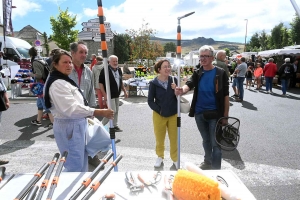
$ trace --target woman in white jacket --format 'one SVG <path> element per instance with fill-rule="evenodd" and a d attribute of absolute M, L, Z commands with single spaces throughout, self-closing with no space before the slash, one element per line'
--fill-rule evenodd
<path fill-rule="evenodd" d="M 53 130 L 56 142 L 60 152 L 68 151 L 68 155 L 64 166 L 66 170 L 64 171 L 73 172 L 86 172 L 88 169 L 88 157 L 86 149 L 85 151 L 87 123 L 86 117 L 91 116 L 102 116 L 112 119 L 114 114 L 111 109 L 97 109 L 89 107 L 86 99 L 77 85 L 69 76 L 72 70 L 72 58 L 70 54 L 63 50 L 59 50 L 53 57 L 52 65 L 53 65 L 52 71 L 45 85 L 45 95 L 44 95 L 46 107 L 50 109 L 54 117 L 54 121 Z"/>

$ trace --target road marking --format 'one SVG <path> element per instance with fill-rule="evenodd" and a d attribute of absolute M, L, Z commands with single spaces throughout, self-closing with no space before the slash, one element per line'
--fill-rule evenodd
<path fill-rule="evenodd" d="M 6 165 L 8 173 L 34 173 L 37 169 L 40 166 L 52 159 L 54 153 L 58 152 L 58 151 L 55 141 L 21 141 L 23 140 L 14 141 L 0 140 L 1 147 L 0 150 L 1 159 L 8 160 L 11 162 Z M 222 170 L 232 170 L 242 181 L 247 187 L 267 186 L 284 185 L 291 185 L 300 184 L 300 170 L 299 170 L 255 163 L 246 162 L 227 159 L 223 159 L 222 164 Z M 155 151 L 151 149 L 135 148 L 119 146 L 117 144 L 116 148 L 117 154 L 122 154 L 123 158 L 119 165 L 119 171 L 129 171 L 127 170 L 136 171 L 150 171 L 155 170 L 153 166 L 156 159 Z M 203 155 L 181 153 L 181 168 L 184 162 L 192 162 L 198 165 L 204 160 Z M 164 170 L 168 171 L 172 164 L 170 157 L 169 151 L 165 151 Z M 23 163 L 24 165 L 19 165 L 19 163 Z"/>

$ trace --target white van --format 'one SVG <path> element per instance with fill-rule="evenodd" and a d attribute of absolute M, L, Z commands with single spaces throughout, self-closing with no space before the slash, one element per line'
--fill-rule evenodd
<path fill-rule="evenodd" d="M 4 41 L 4 37 L 0 36 L 1 47 L 1 51 L 5 53 L 6 59 L 1 58 L 1 62 L 2 68 L 11 67 L 9 66 L 16 65 L 25 63 L 25 66 L 20 66 L 22 67 L 20 68 L 27 68 L 30 66 L 26 66 L 26 65 L 30 64 L 28 62 L 30 58 L 30 57 L 28 53 L 29 50 L 32 46 L 26 41 L 18 38 L 10 37 L 5 36 L 5 44 Z"/>

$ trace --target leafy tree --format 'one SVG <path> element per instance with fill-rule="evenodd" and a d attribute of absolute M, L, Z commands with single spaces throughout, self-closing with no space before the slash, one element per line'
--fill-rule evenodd
<path fill-rule="evenodd" d="M 293 44 L 300 44 L 300 18 L 296 15 L 295 17 L 290 24 L 291 26 L 291 30 L 290 35 L 292 45 Z"/>
<path fill-rule="evenodd" d="M 119 63 L 124 63 L 124 62 L 129 60 L 130 58 L 130 47 L 131 39 L 129 35 L 127 34 L 119 34 L 115 36 L 114 37 L 114 54 L 119 57 L 118 58 Z"/>
<path fill-rule="evenodd" d="M 267 43 L 268 45 L 268 36 L 266 32 L 265 31 L 264 29 L 260 34 L 259 37 L 259 41 L 260 47 L 262 51 L 265 50 L 269 49 L 268 48 Z"/>
<path fill-rule="evenodd" d="M 56 43 L 58 47 L 67 50 L 69 49 L 70 42 L 71 43 L 77 40 L 78 34 L 78 30 L 72 30 L 76 25 L 76 14 L 73 18 L 68 12 L 68 8 L 64 11 L 62 11 L 59 7 L 59 14 L 55 20 L 55 18 L 51 16 L 50 18 L 50 22 L 52 27 L 53 34 L 51 37 Z"/>
<path fill-rule="evenodd" d="M 231 56 L 230 53 L 230 49 L 229 48 L 225 48 L 224 51 L 226 52 L 226 56 L 230 57 Z"/>
<path fill-rule="evenodd" d="M 280 23 L 271 30 L 271 47 L 274 49 L 279 49 L 283 47 L 283 41 L 282 43 L 283 36 L 282 32 L 283 24 L 282 22 Z"/>
<path fill-rule="evenodd" d="M 259 36 L 259 35 L 257 32 L 250 38 L 249 45 L 251 49 L 252 52 L 255 47 L 258 48 L 260 47 Z"/>
<path fill-rule="evenodd" d="M 146 59 L 150 59 L 151 57 L 151 51 L 153 51 L 153 48 L 151 48 L 151 44 L 150 39 L 151 36 L 154 36 L 155 32 L 155 30 L 150 28 L 148 28 L 148 23 L 145 24 L 143 23 L 141 28 L 140 28 L 137 30 L 132 29 L 126 30 L 127 34 L 131 37 L 132 41 L 130 44 L 131 51 L 131 55 L 130 56 L 132 60 L 141 59 L 139 60 Z"/>
<path fill-rule="evenodd" d="M 169 43 L 165 43 L 164 48 L 164 53 L 171 52 L 176 52 L 176 46 L 174 42 L 167 42 Z"/>
<path fill-rule="evenodd" d="M 158 41 L 155 41 L 151 42 L 151 49 L 149 59 L 154 60 L 156 60 L 157 56 L 158 57 L 164 56 L 164 48 L 160 42 Z"/>
<path fill-rule="evenodd" d="M 290 32 L 286 27 L 282 27 L 281 31 L 282 33 L 282 47 L 287 46 L 289 46 L 291 43 Z"/>
<path fill-rule="evenodd" d="M 45 31 L 43 34 L 44 42 L 44 46 L 46 50 L 46 56 L 49 56 L 49 52 L 50 50 L 48 42 L 47 34 Z"/>

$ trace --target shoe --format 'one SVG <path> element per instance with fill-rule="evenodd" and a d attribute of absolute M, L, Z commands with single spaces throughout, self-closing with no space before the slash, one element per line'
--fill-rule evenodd
<path fill-rule="evenodd" d="M 42 125 L 40 121 L 34 120 L 33 121 L 32 119 L 31 124 L 35 125 L 40 126 Z"/>
<path fill-rule="evenodd" d="M 159 168 L 163 166 L 164 165 L 163 160 L 161 157 L 158 157 L 156 160 L 154 167 L 157 168 Z"/>
<path fill-rule="evenodd" d="M 47 113 L 42 116 L 42 120 L 49 120 L 49 115 Z"/>
<path fill-rule="evenodd" d="M 200 169 L 204 170 L 208 170 L 212 169 L 211 164 L 205 163 L 207 162 L 202 162 L 199 167 Z"/>
<path fill-rule="evenodd" d="M 265 92 L 268 94 L 271 92 L 267 91 Z"/>
<path fill-rule="evenodd" d="M 0 160 L 0 165 L 8 164 L 9 162 L 10 161 L 4 160 Z"/>
<path fill-rule="evenodd" d="M 173 166 L 178 170 L 178 162 L 173 162 Z"/>
<path fill-rule="evenodd" d="M 88 163 L 93 166 L 96 167 L 100 164 L 101 161 L 99 159 L 97 155 L 96 154 L 93 158 L 89 156 L 88 159 Z M 104 169 L 104 165 L 103 167 L 100 169 Z"/>
<path fill-rule="evenodd" d="M 43 128 L 53 128 L 53 123 L 50 123 Z"/>
<path fill-rule="evenodd" d="M 270 94 L 273 94 L 272 90 L 271 92 L 270 90 Z"/>
<path fill-rule="evenodd" d="M 284 97 L 288 96 L 286 94 L 282 94 L 283 98 Z"/>
<path fill-rule="evenodd" d="M 234 101 L 239 102 L 243 102 L 243 100 L 241 99 L 237 99 Z"/>
<path fill-rule="evenodd" d="M 114 128 L 115 132 L 123 132 L 123 130 L 122 130 L 117 126 L 115 127 Z"/>

